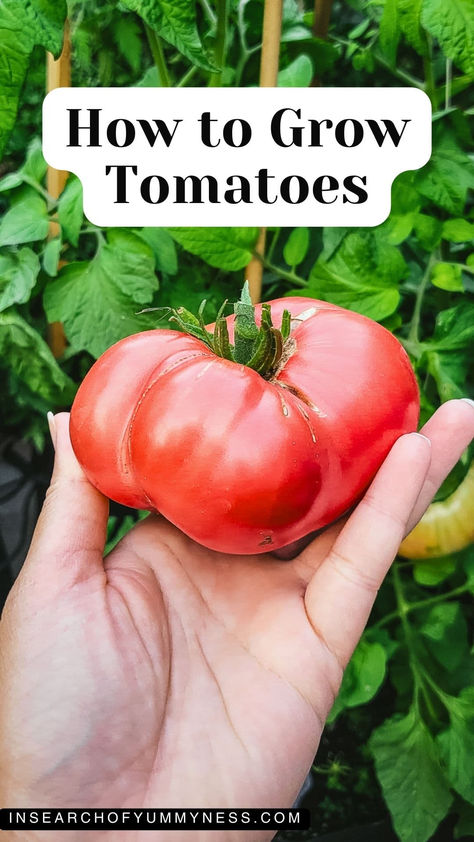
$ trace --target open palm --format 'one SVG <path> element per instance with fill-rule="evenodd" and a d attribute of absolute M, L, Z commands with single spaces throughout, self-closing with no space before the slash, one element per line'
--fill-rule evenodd
<path fill-rule="evenodd" d="M 225 556 L 199 546 L 162 519 L 152 515 L 133 529 L 103 562 L 107 502 L 85 479 L 70 448 L 66 415 L 56 416 L 56 464 L 52 483 L 25 566 L 7 602 L 0 628 L 0 786 L 3 803 L 16 806 L 121 807 L 290 807 L 311 764 L 345 666 L 366 623 L 375 595 L 405 533 L 418 520 L 436 489 L 474 434 L 474 409 L 463 401 L 446 403 L 423 429 L 424 436 L 406 435 L 397 442 L 363 500 L 349 519 L 325 531 L 290 561 L 269 556 Z M 255 842 L 271 839 L 272 832 L 221 831 L 219 841 L 245 839 Z M 213 833 L 173 833 L 174 840 L 215 839 Z M 41 832 L 21 839 L 44 838 Z M 167 839 L 170 832 L 152 837 Z"/>

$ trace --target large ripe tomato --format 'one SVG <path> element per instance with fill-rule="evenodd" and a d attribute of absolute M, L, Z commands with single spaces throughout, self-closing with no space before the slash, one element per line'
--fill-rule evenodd
<path fill-rule="evenodd" d="M 397 339 L 380 325 L 360 315 L 321 301 L 294 297 L 270 302 L 274 326 L 280 326 L 285 308 L 292 314 L 292 330 L 278 367 L 264 377 L 251 368 L 219 356 L 199 338 L 163 328 L 131 336 L 115 344 L 94 364 L 79 390 L 71 412 L 71 436 L 74 450 L 90 481 L 107 496 L 125 505 L 158 511 L 188 535 L 209 548 L 232 553 L 259 553 L 279 548 L 335 520 L 360 497 L 398 436 L 416 429 L 419 411 L 418 387 L 408 357 Z M 231 343 L 234 336 L 234 315 L 226 319 Z M 254 311 L 259 325 L 262 308 L 259 304 Z"/>

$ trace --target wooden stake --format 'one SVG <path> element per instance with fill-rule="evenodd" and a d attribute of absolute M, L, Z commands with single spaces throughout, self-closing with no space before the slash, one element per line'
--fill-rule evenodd
<path fill-rule="evenodd" d="M 332 0 L 315 0 L 313 27 L 313 32 L 316 37 L 326 40 L 329 26 L 332 4 Z"/>
<path fill-rule="evenodd" d="M 277 87 L 282 16 L 283 0 L 265 0 L 263 26 L 263 34 L 260 69 L 260 87 Z M 263 265 L 260 259 L 255 257 L 250 262 L 247 267 L 245 276 L 249 283 L 249 290 L 253 303 L 257 303 L 261 296 Z M 261 227 L 256 245 L 256 251 L 263 256 L 265 250 L 266 234 L 266 228 Z"/>
<path fill-rule="evenodd" d="M 282 20 L 282 10 L 283 4 L 282 0 L 265 0 L 264 9 L 263 32 L 260 71 L 260 87 L 276 87 L 277 83 Z"/>
<path fill-rule="evenodd" d="M 313 26 L 313 34 L 317 37 L 323 40 L 326 40 L 329 26 L 332 4 L 332 0 L 315 0 Z M 321 83 L 319 76 L 316 74 L 311 83 L 311 87 L 319 87 Z"/>
<path fill-rule="evenodd" d="M 59 59 L 55 60 L 52 54 L 47 53 L 47 92 L 59 87 L 69 87 L 71 83 L 71 47 L 68 20 L 65 24 L 63 49 Z M 62 324 L 57 321 L 48 325 L 48 343 L 55 357 L 60 357 L 66 348 L 66 338 Z M 68 172 L 48 167 L 47 174 L 47 190 L 52 197 L 57 198 L 63 190 L 67 180 Z M 50 222 L 49 239 L 55 238 L 59 233 L 59 225 L 55 222 Z M 60 262 L 60 266 L 65 264 Z"/>

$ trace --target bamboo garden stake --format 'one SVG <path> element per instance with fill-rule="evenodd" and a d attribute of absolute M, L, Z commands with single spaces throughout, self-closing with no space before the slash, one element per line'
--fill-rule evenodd
<path fill-rule="evenodd" d="M 260 87 L 277 87 L 282 17 L 282 0 L 265 0 L 263 26 L 263 35 L 260 70 Z M 263 265 L 260 257 L 253 257 L 247 267 L 245 276 L 249 283 L 249 290 L 253 303 L 257 303 L 261 296 Z M 257 253 L 263 256 L 265 248 L 266 234 L 266 228 L 261 226 L 255 249 Z"/>
<path fill-rule="evenodd" d="M 64 33 L 64 40 L 62 53 L 56 61 L 50 52 L 47 56 L 47 92 L 59 87 L 70 87 L 71 81 L 71 47 L 68 21 L 66 21 Z M 66 348 L 66 338 L 62 324 L 57 321 L 48 325 L 48 343 L 55 357 L 60 357 Z M 57 170 L 48 166 L 47 175 L 47 191 L 54 198 L 58 198 L 64 188 L 69 172 Z M 59 225 L 55 222 L 50 223 L 49 237 L 54 239 L 59 233 Z"/>

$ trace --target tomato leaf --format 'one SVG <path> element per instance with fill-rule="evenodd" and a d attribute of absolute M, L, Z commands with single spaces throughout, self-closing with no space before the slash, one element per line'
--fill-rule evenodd
<path fill-rule="evenodd" d="M 176 275 L 178 268 L 176 249 L 174 241 L 166 229 L 155 227 L 148 227 L 140 229 L 134 229 L 134 232 L 150 246 L 155 256 L 155 264 L 158 271 L 168 275 Z"/>
<path fill-rule="evenodd" d="M 387 656 L 384 647 L 378 642 L 369 642 L 364 636 L 360 641 L 345 671 L 340 690 L 327 721 L 332 723 L 343 709 L 364 704 L 372 699 L 382 684 L 385 677 Z"/>
<path fill-rule="evenodd" d="M 15 188 L 19 186 L 23 183 L 23 180 L 20 172 L 15 172 L 9 173 L 3 177 L 0 181 L 0 192 L 5 192 Z"/>
<path fill-rule="evenodd" d="M 407 267 L 399 250 L 388 243 L 379 234 L 366 229 L 348 234 L 332 257 L 326 262 L 319 259 L 311 271 L 307 287 L 297 293 L 331 301 L 343 307 L 351 309 L 377 320 L 383 319 L 395 311 L 400 300 L 399 281 L 406 275 Z"/>
<path fill-rule="evenodd" d="M 68 240 L 74 245 L 78 245 L 79 234 L 83 220 L 83 194 L 82 183 L 75 175 L 71 175 L 58 201 L 58 217 L 63 233 L 63 239 Z"/>
<path fill-rule="evenodd" d="M 400 29 L 398 15 L 397 0 L 385 0 L 382 17 L 380 21 L 379 36 L 379 41 L 381 49 L 391 66 L 395 66 L 398 44 L 400 37 Z"/>
<path fill-rule="evenodd" d="M 442 208 L 453 214 L 462 213 L 466 199 L 468 187 L 474 187 L 474 165 L 468 155 L 462 150 L 453 134 L 447 131 L 443 131 L 434 145 L 431 161 L 415 174 L 414 182 L 420 193 Z"/>
<path fill-rule="evenodd" d="M 437 741 L 449 781 L 455 790 L 469 803 L 474 804 L 474 778 L 472 774 L 472 759 L 474 755 L 474 688 L 468 687 L 463 690 L 458 698 L 448 697 L 449 703 L 450 726 L 437 737 Z"/>
<path fill-rule="evenodd" d="M 449 669 L 455 669 L 461 662 L 468 652 L 467 625 L 459 603 L 455 602 L 448 602 L 433 606 L 420 626 L 420 632 L 430 644 L 430 650 L 435 659 L 443 666 Z"/>
<path fill-rule="evenodd" d="M 13 245 L 41 240 L 48 236 L 49 222 L 46 203 L 41 197 L 32 191 L 23 199 L 11 207 L 3 217 L 0 226 L 0 246 Z"/>
<path fill-rule="evenodd" d="M 442 230 L 443 239 L 449 240 L 456 243 L 468 242 L 469 241 L 474 240 L 474 224 L 463 218 L 451 219 L 444 222 Z"/>
<path fill-rule="evenodd" d="M 474 75 L 474 4 L 473 0 L 432 0 L 425 0 L 421 12 L 421 23 L 439 42 L 444 54 L 466 73 Z"/>
<path fill-rule="evenodd" d="M 469 346 L 474 336 L 474 302 L 470 301 L 445 310 L 441 311 L 436 318 L 436 324 L 433 339 L 434 346 L 439 350 L 451 350 L 462 349 Z"/>
<path fill-rule="evenodd" d="M 38 184 L 41 184 L 46 174 L 47 168 L 47 164 L 43 156 L 41 138 L 35 137 L 28 146 L 25 162 L 19 172 L 23 180 L 31 179 Z"/>
<path fill-rule="evenodd" d="M 234 271 L 244 268 L 250 261 L 258 234 L 258 228 L 241 228 L 233 227 L 221 228 L 217 227 L 211 228 L 172 227 L 167 229 L 173 238 L 182 245 L 185 250 L 200 257 L 212 266 L 229 271 Z"/>
<path fill-rule="evenodd" d="M 142 46 L 141 32 L 137 19 L 129 15 L 122 14 L 114 23 L 113 28 L 114 39 L 121 54 L 134 72 L 138 72 L 140 67 L 143 47 Z"/>
<path fill-rule="evenodd" d="M 283 256 L 286 263 L 291 267 L 298 266 L 304 259 L 308 250 L 309 244 L 309 232 L 307 227 L 299 227 L 292 230 L 283 249 Z"/>
<path fill-rule="evenodd" d="M 2 95 L 0 99 L 0 159 L 8 137 L 16 119 L 19 97 L 28 66 L 30 54 L 35 44 L 39 44 L 58 57 L 62 44 L 64 20 L 66 16 L 66 0 L 4 0 L 0 5 L 0 88 Z"/>
<path fill-rule="evenodd" d="M 414 230 L 418 241 L 424 250 L 431 252 L 439 243 L 441 239 L 443 223 L 436 218 L 426 214 L 418 213 L 414 217 Z"/>
<path fill-rule="evenodd" d="M 10 191 L 26 182 L 31 183 L 31 180 L 37 184 L 41 184 L 47 169 L 47 165 L 42 153 L 42 147 L 40 138 L 34 138 L 28 147 L 25 163 L 17 172 L 7 174 L 4 178 L 0 180 L 0 192 Z"/>
<path fill-rule="evenodd" d="M 394 829 L 403 842 L 426 842 L 449 810 L 452 798 L 440 765 L 434 740 L 414 707 L 402 719 L 397 715 L 386 721 L 374 731 L 369 743 L 375 762 L 375 769 L 387 804 L 393 818 Z"/>
<path fill-rule="evenodd" d="M 214 64 L 208 59 L 197 30 L 196 24 L 194 3 L 189 0 L 123 0 L 123 5 L 135 12 L 153 29 L 163 38 L 175 47 L 195 65 L 209 71 L 217 70 Z"/>
<path fill-rule="evenodd" d="M 327 262 L 340 246 L 350 229 L 345 227 L 339 227 L 335 228 L 331 227 L 325 227 L 322 233 L 323 249 L 319 256 L 319 260 L 323 262 Z"/>
<path fill-rule="evenodd" d="M 465 380 L 468 362 L 468 356 L 466 352 L 457 351 L 457 352 L 450 351 L 444 352 L 431 351 L 426 354 L 427 369 L 435 381 L 440 398 L 442 402 L 453 399 L 461 399 L 464 395 L 463 388 Z"/>
<path fill-rule="evenodd" d="M 398 16 L 399 25 L 408 42 L 421 55 L 425 57 L 428 53 L 427 38 L 421 22 L 421 9 L 425 0 L 397 0 Z"/>
<path fill-rule="evenodd" d="M 391 214 L 387 220 L 382 224 L 386 233 L 387 242 L 392 245 L 398 245 L 406 240 L 409 236 L 413 228 L 416 215 L 413 211 L 408 213 L 399 215 L 397 214 Z"/>
<path fill-rule="evenodd" d="M 149 304 L 158 285 L 154 269 L 154 258 L 150 247 L 131 232 L 112 228 L 108 233 L 108 242 L 101 247 L 93 260 L 71 263 L 62 268 L 57 278 L 49 282 L 44 292 L 44 305 L 49 321 L 63 321 L 69 341 L 76 350 L 86 349 L 96 358 L 109 346 L 125 336 L 155 326 L 157 321 L 155 314 L 137 315 L 137 311 Z"/>
<path fill-rule="evenodd" d="M 424 343 L 424 352 L 420 362 L 427 365 L 428 370 L 435 380 L 440 397 L 442 401 L 465 396 L 465 384 L 468 367 L 472 359 L 472 340 L 474 336 L 474 304 L 471 300 L 462 304 L 442 311 L 437 315 L 433 337 L 430 341 Z"/>
<path fill-rule="evenodd" d="M 43 266 L 44 270 L 49 276 L 54 277 L 57 275 L 59 258 L 61 249 L 61 237 L 56 237 L 48 241 L 43 254 Z"/>
<path fill-rule="evenodd" d="M 463 292 L 464 288 L 462 282 L 462 272 L 461 265 L 457 263 L 440 261 L 434 265 L 431 278 L 432 284 L 441 289 L 454 292 Z"/>
<path fill-rule="evenodd" d="M 7 364 L 18 378 L 34 393 L 40 396 L 48 403 L 51 408 L 69 405 L 73 399 L 76 388 L 74 383 L 61 369 L 47 345 L 36 330 L 32 327 L 12 309 L 0 314 L 0 358 L 3 365 Z"/>
<path fill-rule="evenodd" d="M 303 54 L 299 56 L 285 68 L 278 72 L 278 87 L 309 87 L 313 76 L 313 64 L 311 58 L 307 55 Z"/>
<path fill-rule="evenodd" d="M 458 805 L 456 805 L 456 812 L 458 816 L 458 820 L 453 831 L 453 836 L 454 840 L 461 840 L 465 837 L 468 839 L 474 838 L 474 807 L 468 804 L 462 802 Z"/>
<path fill-rule="evenodd" d="M 431 559 L 415 560 L 413 567 L 413 576 L 415 581 L 419 584 L 425 586 L 435 586 L 446 580 L 456 570 L 456 560 L 451 556 L 446 556 L 441 558 Z"/>
<path fill-rule="evenodd" d="M 30 249 L 26 247 L 17 252 L 8 252 L 0 255 L 0 310 L 4 310 L 16 303 L 24 303 L 28 301 L 39 271 L 39 261 L 37 255 Z"/>

